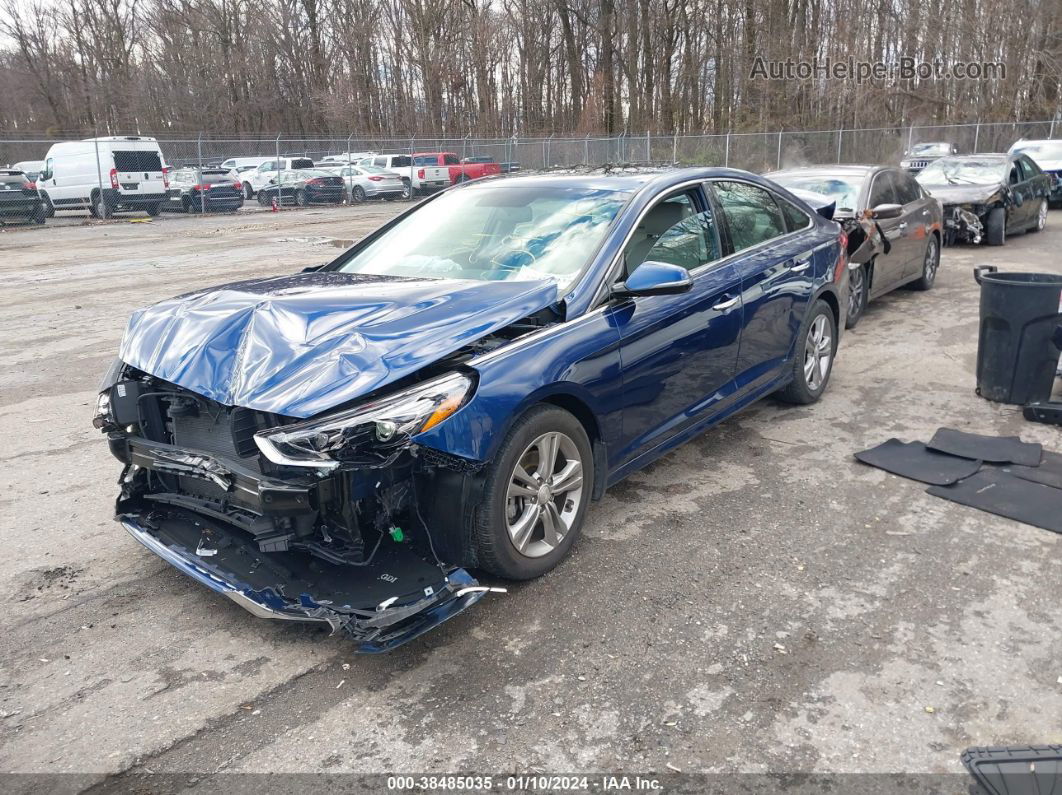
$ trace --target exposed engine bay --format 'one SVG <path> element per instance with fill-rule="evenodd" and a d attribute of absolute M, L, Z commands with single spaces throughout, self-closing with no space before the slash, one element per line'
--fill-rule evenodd
<path fill-rule="evenodd" d="M 343 464 L 325 468 L 278 464 L 263 453 L 255 439 L 259 433 L 298 426 L 289 418 L 239 407 L 229 407 L 126 366 L 117 382 L 102 393 L 95 424 L 107 434 L 111 451 L 124 465 L 116 514 L 127 530 L 159 555 L 259 615 L 325 622 L 361 642 L 363 651 L 381 651 L 408 640 L 475 602 L 486 592 L 466 571 L 443 561 L 458 557 L 439 529 L 430 529 L 423 517 L 443 486 L 450 487 L 466 473 L 474 473 L 480 464 L 415 445 L 401 429 L 374 421 L 343 430 Z"/>
<path fill-rule="evenodd" d="M 947 206 L 944 213 L 944 241 L 946 245 L 961 243 L 979 244 L 984 236 L 984 219 L 990 208 L 980 208 L 980 212 L 975 212 L 978 207 Z"/>

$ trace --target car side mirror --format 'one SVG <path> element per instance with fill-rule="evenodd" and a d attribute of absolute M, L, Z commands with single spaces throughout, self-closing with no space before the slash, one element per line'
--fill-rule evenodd
<path fill-rule="evenodd" d="M 615 285 L 610 293 L 615 297 L 624 297 L 680 294 L 689 291 L 692 286 L 692 279 L 687 269 L 674 264 L 652 261 L 647 261 L 639 265 L 625 282 Z"/>
<path fill-rule="evenodd" d="M 875 206 L 869 213 L 870 217 L 876 220 L 883 220 L 897 218 L 901 216 L 903 211 L 902 205 L 890 203 L 885 203 Z"/>
<path fill-rule="evenodd" d="M 1024 202 L 1024 196 L 1018 192 L 1013 192 L 1012 197 L 1014 202 L 1017 207 L 1021 207 Z"/>

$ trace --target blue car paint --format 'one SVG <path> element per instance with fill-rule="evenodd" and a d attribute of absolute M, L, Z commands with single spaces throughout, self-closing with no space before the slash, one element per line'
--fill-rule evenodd
<path fill-rule="evenodd" d="M 477 387 L 464 406 L 444 422 L 415 437 L 415 443 L 469 459 L 487 461 L 494 456 L 513 422 L 530 406 L 549 400 L 579 415 L 605 454 L 599 482 L 608 486 L 789 381 L 797 331 L 811 301 L 825 295 L 837 309 L 841 333 L 844 305 L 836 279 L 841 254 L 837 226 L 819 217 L 799 199 L 759 177 L 726 169 L 692 169 L 655 176 L 612 178 L 567 178 L 631 191 L 631 199 L 615 219 L 599 249 L 563 297 L 551 282 L 485 282 L 357 276 L 336 272 L 347 254 L 315 274 L 240 283 L 167 301 L 134 315 L 121 350 L 124 362 L 221 402 L 296 417 L 319 416 L 429 365 L 489 333 L 552 305 L 562 320 L 461 364 L 478 372 Z M 811 226 L 745 253 L 722 252 L 726 261 L 693 272 L 690 289 L 680 294 L 609 298 L 609 287 L 617 280 L 617 260 L 642 211 L 669 192 L 715 178 L 742 179 L 785 196 L 810 214 Z M 190 550 L 165 547 L 127 517 L 122 520 L 131 534 L 174 566 L 217 591 L 269 611 L 300 611 L 278 596 L 219 579 Z M 404 636 L 361 651 L 380 651 L 411 639 L 471 605 L 483 595 L 478 592 L 430 606 Z M 476 583 L 463 569 L 450 573 L 456 582 Z M 710 192 L 699 202 L 714 209 Z M 362 240 L 351 252 L 375 238 L 379 231 Z"/>
<path fill-rule="evenodd" d="M 753 402 L 787 384 L 798 329 L 812 300 L 828 295 L 839 315 L 838 334 L 845 324 L 835 269 L 841 255 L 838 225 L 823 218 L 794 195 L 760 177 L 728 169 L 690 169 L 645 180 L 620 216 L 597 256 L 565 298 L 568 321 L 467 363 L 479 372 L 479 385 L 473 398 L 446 422 L 415 438 L 418 443 L 476 460 L 491 460 L 512 422 L 529 406 L 542 401 L 578 401 L 594 419 L 596 435 L 608 449 L 606 483 L 610 485 Z M 681 295 L 640 297 L 596 305 L 617 258 L 642 209 L 692 179 L 737 178 L 772 190 L 806 210 L 812 221 L 808 227 L 694 274 L 692 290 Z M 725 309 L 714 308 L 737 296 L 737 303 Z"/>
<path fill-rule="evenodd" d="M 270 617 L 310 623 L 332 623 L 320 616 L 333 612 L 330 606 L 318 604 L 309 594 L 303 593 L 294 599 L 286 598 L 270 589 L 256 590 L 246 584 L 233 580 L 229 574 L 212 566 L 207 559 L 200 557 L 193 550 L 164 544 L 151 533 L 149 529 L 133 518 L 123 516 L 120 523 L 133 538 L 182 573 L 259 615 L 269 614 Z M 461 588 L 478 586 L 477 582 L 465 569 L 456 569 L 448 573 L 446 580 L 454 595 L 441 593 L 437 601 L 417 615 L 418 619 L 404 630 L 380 640 L 370 640 L 359 643 L 358 651 L 364 653 L 382 653 L 408 642 L 438 626 L 482 599 L 485 594 L 484 590 L 474 590 L 459 596 L 455 595 Z"/>
<path fill-rule="evenodd" d="M 120 351 L 121 360 L 145 372 L 222 403 L 305 419 L 354 399 L 412 373 L 495 330 L 556 302 L 556 285 L 541 281 L 486 282 L 374 276 L 320 272 L 235 283 L 166 300 L 136 312 L 130 318 Z"/>

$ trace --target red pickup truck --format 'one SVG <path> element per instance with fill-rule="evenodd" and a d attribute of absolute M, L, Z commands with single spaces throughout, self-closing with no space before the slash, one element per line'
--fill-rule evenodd
<path fill-rule="evenodd" d="M 457 154 L 449 152 L 435 152 L 433 153 L 414 153 L 413 158 L 415 166 L 443 166 L 449 169 L 451 184 L 455 184 L 488 176 L 501 174 L 501 165 L 495 162 L 462 163 Z"/>

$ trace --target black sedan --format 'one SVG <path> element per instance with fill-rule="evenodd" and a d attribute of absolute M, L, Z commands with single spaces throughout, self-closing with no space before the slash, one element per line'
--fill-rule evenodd
<path fill-rule="evenodd" d="M 30 181 L 23 171 L 3 168 L 0 172 L 0 223 L 18 222 L 44 224 L 47 216 L 45 204 L 34 183 Z"/>
<path fill-rule="evenodd" d="M 216 168 L 201 168 L 187 167 L 170 172 L 168 176 L 167 201 L 164 209 L 189 213 L 208 212 L 234 212 L 243 206 L 243 184 L 236 173 L 228 169 Z"/>
<path fill-rule="evenodd" d="M 859 321 L 869 301 L 908 283 L 916 289 L 927 290 L 933 286 L 939 264 L 943 222 L 940 203 L 928 195 L 909 174 L 900 168 L 865 165 L 822 165 L 770 173 L 766 177 L 791 190 L 808 191 L 828 196 L 836 202 L 835 217 L 849 235 L 848 249 L 850 262 L 847 327 L 851 328 Z"/>
<path fill-rule="evenodd" d="M 984 241 L 991 245 L 1003 245 L 1008 234 L 1025 231 L 1038 232 L 1046 226 L 1049 198 L 1054 181 L 1025 153 L 963 155 L 943 158 L 932 163 L 917 176 L 918 182 L 944 205 L 945 242 L 949 244 L 957 242 L 979 243 Z"/>
<path fill-rule="evenodd" d="M 300 169 L 281 172 L 257 193 L 258 201 L 263 206 L 270 206 L 276 198 L 281 205 L 293 205 L 302 207 L 319 204 L 341 204 L 345 196 L 344 179 L 329 171 L 316 169 Z"/>

